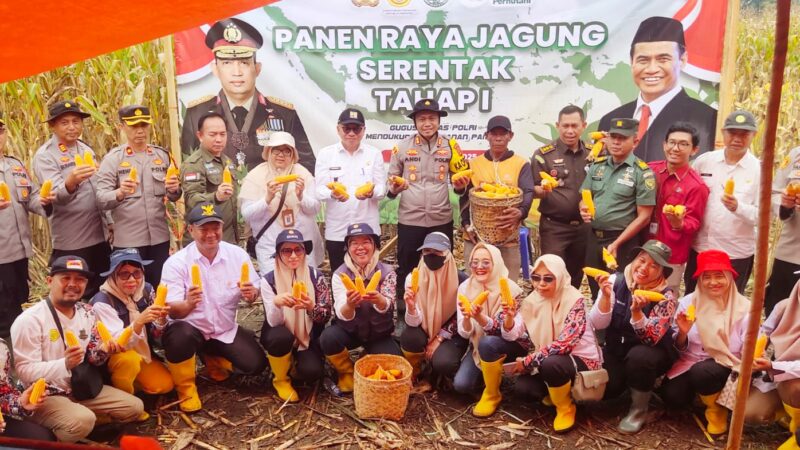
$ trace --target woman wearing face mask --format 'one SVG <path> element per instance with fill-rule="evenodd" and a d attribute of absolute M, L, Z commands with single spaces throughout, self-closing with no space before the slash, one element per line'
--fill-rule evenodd
<path fill-rule="evenodd" d="M 291 228 L 301 232 L 311 244 L 312 250 L 309 260 L 310 265 L 318 267 L 324 256 L 324 248 L 316 221 L 316 216 L 320 206 L 314 191 L 314 177 L 300 163 L 293 136 L 286 132 L 272 132 L 264 150 L 263 157 L 265 162 L 252 169 L 243 180 L 239 197 L 242 216 L 250 225 L 254 238 L 271 218 L 276 217 L 257 242 L 255 250 L 261 273 L 266 273 L 273 270 L 276 237 L 281 231 Z M 288 183 L 276 183 L 276 176 L 295 174 L 299 176 L 296 180 Z"/>
<path fill-rule="evenodd" d="M 691 404 L 695 393 L 699 395 L 702 402 L 706 407 L 705 416 L 708 422 L 707 429 L 710 434 L 721 434 L 727 431 L 728 410 L 716 402 L 733 368 L 739 367 L 744 333 L 747 327 L 749 300 L 738 292 L 735 281 L 738 275 L 731 265 L 729 255 L 719 250 L 707 250 L 699 254 L 697 260 L 698 267 L 693 278 L 699 278 L 696 290 L 681 299 L 678 306 L 673 332 L 674 344 L 680 353 L 679 358 L 668 371 L 661 389 L 661 397 L 670 408 L 683 408 Z M 694 320 L 685 313 L 691 304 L 695 307 Z"/>
<path fill-rule="evenodd" d="M 472 353 L 463 359 L 454 379 L 454 387 L 458 392 L 471 393 L 479 390 L 481 378 L 486 386 L 480 400 L 473 410 L 473 416 L 484 417 L 493 414 L 501 399 L 500 388 L 503 372 L 503 362 L 525 354 L 530 342 L 517 324 L 516 312 L 522 297 L 522 290 L 511 280 L 507 281 L 514 305 L 506 305 L 501 297 L 500 280 L 509 276 L 498 247 L 483 243 L 477 243 L 469 259 L 471 276 L 459 286 L 458 293 L 465 296 L 471 303 L 469 310 L 459 302 L 458 315 L 458 331 L 462 337 L 469 340 L 472 346 Z M 488 298 L 481 306 L 474 301 L 483 291 L 488 291 Z"/>
<path fill-rule="evenodd" d="M 534 291 L 522 302 L 518 316 L 522 327 L 527 334 L 535 351 L 517 359 L 513 372 L 522 374 L 516 381 L 515 392 L 519 397 L 543 400 L 548 395 L 552 404 L 557 409 L 553 426 L 555 431 L 562 432 L 571 429 L 575 423 L 576 407 L 571 396 L 572 383 L 578 371 L 601 369 L 602 360 L 591 325 L 587 320 L 584 298 L 580 291 L 571 285 L 571 278 L 563 260 L 556 255 L 546 254 L 535 260 L 532 280 Z"/>
<path fill-rule="evenodd" d="M 419 276 L 419 284 L 416 292 L 411 289 L 412 274 L 408 275 L 405 281 L 405 291 L 404 298 L 406 306 L 405 320 L 407 326 L 400 337 L 400 343 L 404 356 L 412 365 L 416 377 L 424 360 L 430 362 L 434 372 L 450 377 L 455 374 L 469 342 L 457 333 L 456 309 L 458 285 L 468 277 L 462 272 L 458 271 L 454 258 L 450 250 L 450 240 L 444 233 L 434 232 L 427 235 L 421 247 L 422 259 L 417 268 Z"/>
<path fill-rule="evenodd" d="M 157 355 L 152 351 L 152 347 L 160 337 L 169 311 L 169 306 L 158 306 L 153 304 L 155 295 L 153 287 L 144 281 L 144 266 L 150 264 L 150 260 L 142 260 L 136 248 L 116 250 L 112 253 L 110 261 L 110 270 L 100 275 L 107 278 L 90 302 L 97 317 L 109 330 L 113 336 L 117 337 L 125 327 L 132 327 L 132 334 L 125 351 L 111 355 L 108 364 L 113 386 L 133 395 L 136 386 L 147 394 L 164 394 L 173 390 L 173 381 L 170 373 Z"/>
<path fill-rule="evenodd" d="M 618 397 L 628 386 L 631 393 L 631 406 L 629 412 L 621 421 L 617 429 L 624 433 L 637 433 L 646 422 L 650 398 L 657 379 L 666 373 L 678 356 L 674 347 L 670 327 L 677 303 L 666 281 L 673 269 L 668 264 L 672 250 L 660 241 L 650 240 L 634 250 L 636 256 L 624 270 L 624 274 L 598 277 L 600 294 L 590 313 L 590 320 L 596 330 L 605 330 L 605 344 L 603 348 L 604 365 L 609 375 L 609 380 L 605 393 L 606 398 Z M 664 295 L 664 299 L 656 303 L 632 294 L 636 290 L 646 290 L 658 292 Z"/>
<path fill-rule="evenodd" d="M 275 270 L 264 275 L 267 283 L 262 283 L 261 289 L 266 318 L 262 328 L 260 342 L 266 350 L 273 375 L 273 385 L 282 401 L 298 402 L 299 398 L 291 383 L 289 374 L 293 358 L 296 362 L 293 378 L 305 381 L 319 380 L 323 375 L 324 361 L 318 339 L 331 314 L 331 295 L 325 278 L 318 270 L 306 264 L 306 257 L 310 250 L 299 231 L 291 229 L 280 232 L 276 240 Z M 293 287 L 296 282 L 303 282 L 307 292 L 301 292 L 299 297 L 294 296 Z"/>

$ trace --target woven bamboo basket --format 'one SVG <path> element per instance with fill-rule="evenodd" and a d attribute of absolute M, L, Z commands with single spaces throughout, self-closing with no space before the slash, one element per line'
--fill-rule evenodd
<path fill-rule="evenodd" d="M 381 418 L 393 420 L 400 420 L 404 415 L 407 407 L 412 385 L 411 377 L 412 373 L 412 367 L 406 359 L 400 356 L 384 354 L 365 355 L 354 364 L 354 399 L 356 414 L 361 418 Z M 371 380 L 366 377 L 376 371 L 379 364 L 384 370 L 397 369 L 402 372 L 402 376 L 395 381 L 381 380 Z"/>
<path fill-rule="evenodd" d="M 498 228 L 497 217 L 501 216 L 505 209 L 511 207 L 519 207 L 522 202 L 522 194 L 518 194 L 502 198 L 485 198 L 475 195 L 475 190 L 470 190 L 470 213 L 471 223 L 475 229 L 480 239 L 488 244 L 497 245 L 518 241 L 519 237 L 519 230 L 516 228 Z"/>

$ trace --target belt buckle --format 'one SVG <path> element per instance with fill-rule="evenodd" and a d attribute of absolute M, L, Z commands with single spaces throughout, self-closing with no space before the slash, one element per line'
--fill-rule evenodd
<path fill-rule="evenodd" d="M 604 234 L 603 230 L 593 230 L 596 237 L 601 238 L 601 239 L 604 238 Z"/>
<path fill-rule="evenodd" d="M 577 220 L 573 220 L 569 222 L 569 225 L 576 226 L 580 225 L 581 221 Z"/>

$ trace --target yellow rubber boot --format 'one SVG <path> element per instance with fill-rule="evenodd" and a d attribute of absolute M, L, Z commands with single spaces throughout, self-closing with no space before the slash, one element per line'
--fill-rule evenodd
<path fill-rule="evenodd" d="M 556 416 L 554 420 L 553 427 L 556 432 L 564 432 L 572 428 L 575 423 L 577 409 L 571 397 L 571 382 L 558 387 L 548 387 L 549 396 L 556 409 Z"/>
<path fill-rule="evenodd" d="M 415 353 L 409 352 L 402 350 L 403 355 L 412 366 L 412 378 L 416 379 L 421 369 L 422 364 L 425 359 L 425 352 Z"/>
<path fill-rule="evenodd" d="M 278 395 L 283 401 L 287 401 L 293 403 L 299 401 L 299 396 L 292 386 L 288 373 L 291 366 L 292 357 L 292 353 L 290 352 L 285 355 L 279 357 L 277 356 L 267 355 L 273 375 L 273 385 L 276 390 Z"/>
<path fill-rule="evenodd" d="M 338 380 L 337 385 L 341 392 L 346 393 L 352 392 L 354 387 L 353 370 L 353 362 L 349 355 L 349 351 L 345 348 L 342 352 L 334 355 L 326 355 L 326 358 L 331 364 L 337 372 L 338 376 Z"/>
<path fill-rule="evenodd" d="M 500 388 L 503 372 L 503 363 L 506 357 L 502 357 L 495 362 L 488 362 L 481 360 L 481 369 L 485 385 L 483 393 L 479 401 L 473 409 L 472 414 L 477 417 L 487 417 L 493 415 L 502 400 Z"/>
<path fill-rule="evenodd" d="M 796 408 L 783 403 L 784 408 L 790 419 L 789 426 L 789 430 L 792 434 L 777 450 L 800 450 L 800 445 L 798 445 L 797 438 L 795 434 L 800 423 L 800 408 Z"/>
<path fill-rule="evenodd" d="M 110 355 L 108 362 L 108 368 L 110 372 L 112 385 L 116 388 L 121 390 L 129 394 L 134 394 L 134 382 L 141 370 L 142 358 L 135 350 L 128 350 L 123 352 Z"/>
<path fill-rule="evenodd" d="M 707 426 L 707 431 L 711 434 L 717 435 L 725 433 L 727 430 L 728 410 L 715 402 L 721 393 L 717 393 L 708 395 L 700 395 L 701 402 L 706 406 L 705 415 L 708 423 Z"/>
<path fill-rule="evenodd" d="M 221 382 L 228 379 L 233 370 L 232 363 L 224 357 L 205 354 L 203 357 L 203 361 L 205 365 L 205 374 L 214 381 Z"/>
<path fill-rule="evenodd" d="M 193 412 L 201 409 L 202 406 L 196 386 L 195 382 L 196 372 L 196 357 L 193 356 L 186 360 L 178 363 L 173 363 L 167 362 L 167 366 L 172 376 L 180 401 L 180 409 L 185 412 Z"/>

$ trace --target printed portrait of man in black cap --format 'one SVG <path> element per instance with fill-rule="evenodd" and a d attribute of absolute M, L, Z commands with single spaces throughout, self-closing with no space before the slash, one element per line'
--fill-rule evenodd
<path fill-rule="evenodd" d="M 286 131 L 294 137 L 301 164 L 313 174 L 315 163 L 315 156 L 299 116 L 290 102 L 274 97 L 264 95 L 256 89 L 256 80 L 261 72 L 262 64 L 257 60 L 256 53 L 263 44 L 263 37 L 256 28 L 244 21 L 236 18 L 229 18 L 217 22 L 207 32 L 205 44 L 215 54 L 211 72 L 220 80 L 221 88 L 218 94 L 202 97 L 189 103 L 184 117 L 181 140 L 181 147 L 184 155 L 189 155 L 199 147 L 197 135 L 198 119 L 211 112 L 219 113 L 225 118 L 228 135 L 225 153 L 239 165 L 245 165 L 248 170 L 263 162 L 262 152 L 271 132 Z"/>
<path fill-rule="evenodd" d="M 609 130 L 611 118 L 635 118 L 640 122 L 638 133 L 639 143 L 635 150 L 635 155 L 647 162 L 663 158 L 663 142 L 670 126 L 677 121 L 690 122 L 700 133 L 700 153 L 714 149 L 714 145 L 717 111 L 703 102 L 690 97 L 680 85 L 680 74 L 687 61 L 687 50 L 685 45 L 684 30 L 680 21 L 665 17 L 649 17 L 641 23 L 631 43 L 630 55 L 633 80 L 640 92 L 637 99 L 605 114 L 599 124 L 598 129 L 604 131 Z"/>

